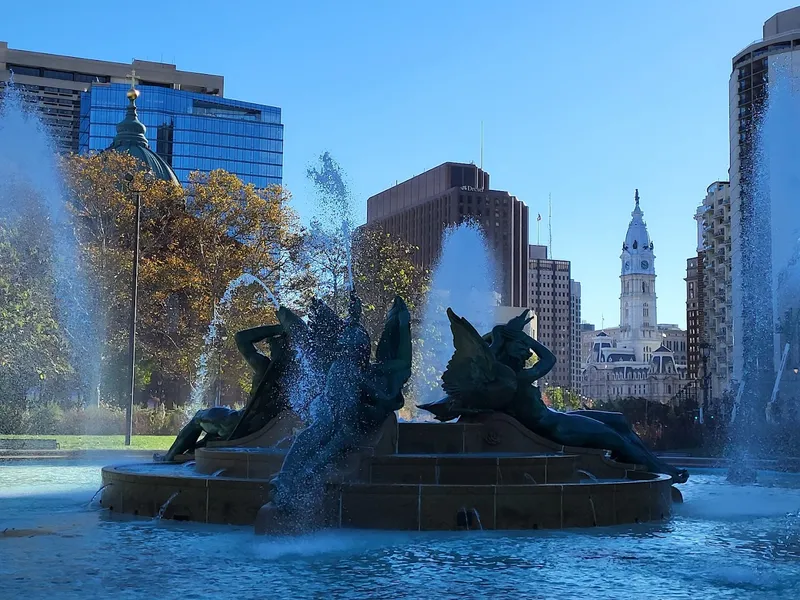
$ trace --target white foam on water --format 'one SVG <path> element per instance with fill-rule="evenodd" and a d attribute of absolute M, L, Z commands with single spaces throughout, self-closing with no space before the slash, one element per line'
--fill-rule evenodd
<path fill-rule="evenodd" d="M 361 553 L 369 550 L 401 543 L 409 539 L 409 535 L 393 532 L 359 531 L 324 531 L 311 534 L 292 536 L 268 536 L 257 541 L 254 547 L 254 553 L 259 557 L 266 560 L 276 560 L 288 558 L 311 558 L 325 555 L 329 555 Z"/>

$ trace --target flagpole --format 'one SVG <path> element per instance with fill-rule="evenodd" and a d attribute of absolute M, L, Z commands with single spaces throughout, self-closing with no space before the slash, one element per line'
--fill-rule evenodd
<path fill-rule="evenodd" d="M 540 229 L 541 219 L 539 218 L 537 218 L 537 245 L 540 245 Z"/>

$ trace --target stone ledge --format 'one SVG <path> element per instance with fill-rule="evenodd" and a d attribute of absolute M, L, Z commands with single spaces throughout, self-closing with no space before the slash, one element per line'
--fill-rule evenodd
<path fill-rule="evenodd" d="M 588 483 L 510 484 L 493 485 L 346 483 L 329 485 L 320 511 L 329 527 L 342 527 L 417 530 L 453 530 L 474 527 L 478 522 L 483 529 L 543 529 L 633 523 L 667 518 L 671 512 L 670 477 L 633 471 L 629 480 Z M 103 489 L 100 504 L 109 510 L 146 517 L 154 517 L 165 506 L 163 518 L 242 525 L 254 524 L 259 508 L 269 501 L 269 486 L 266 480 L 222 477 L 181 477 L 171 473 L 148 473 L 125 471 L 125 467 L 105 467 L 103 471 Z"/>

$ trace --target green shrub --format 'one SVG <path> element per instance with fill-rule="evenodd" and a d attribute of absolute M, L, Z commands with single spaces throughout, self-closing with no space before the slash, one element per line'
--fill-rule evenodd
<path fill-rule="evenodd" d="M 123 435 L 125 431 L 125 410 L 119 407 L 106 405 L 63 409 L 56 404 L 50 403 L 35 406 L 25 409 L 16 404 L 0 402 L 0 435 Z M 135 407 L 134 414 L 133 431 L 135 435 L 176 435 L 187 420 L 185 412 L 181 409 L 167 410 L 162 405 L 154 409 Z"/>
<path fill-rule="evenodd" d="M 62 435 L 117 435 L 124 434 L 125 416 L 124 410 L 114 406 L 102 405 L 99 407 L 93 406 L 72 409 L 66 412 L 59 431 Z"/>
<path fill-rule="evenodd" d="M 61 407 L 53 403 L 48 403 L 32 407 L 26 411 L 23 418 L 25 432 L 32 435 L 54 435 L 59 433 L 63 422 L 65 414 Z"/>

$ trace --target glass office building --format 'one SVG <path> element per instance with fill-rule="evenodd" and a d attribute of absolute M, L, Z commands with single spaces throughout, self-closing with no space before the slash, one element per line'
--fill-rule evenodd
<path fill-rule="evenodd" d="M 191 171 L 207 172 L 215 169 L 223 169 L 235 174 L 244 181 L 260 187 L 282 183 L 283 147 L 283 128 L 280 108 L 157 86 L 141 85 L 137 106 L 139 119 L 147 128 L 149 146 L 170 165 L 183 185 L 187 185 Z M 89 90 L 81 94 L 79 136 L 79 152 L 103 151 L 110 146 L 116 133 L 116 125 L 123 120 L 128 102 L 126 95 L 129 85 L 94 83 Z"/>

